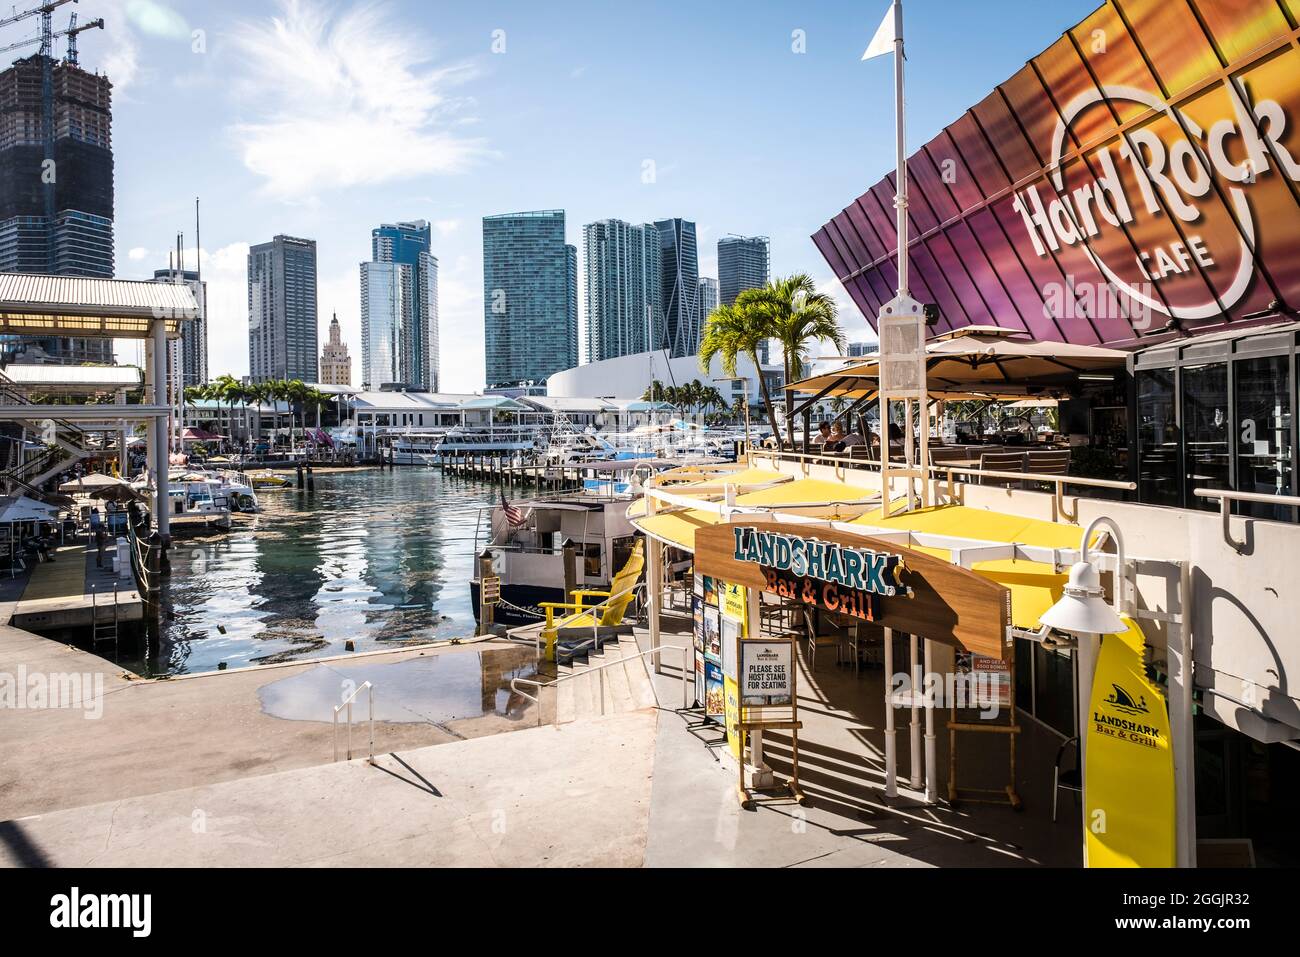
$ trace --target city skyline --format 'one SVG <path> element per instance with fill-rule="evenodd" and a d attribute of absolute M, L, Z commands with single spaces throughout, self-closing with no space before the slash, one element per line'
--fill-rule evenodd
<path fill-rule="evenodd" d="M 247 374 L 245 262 L 251 245 L 275 234 L 310 236 L 319 242 L 319 339 L 337 310 L 345 342 L 360 343 L 359 263 L 369 258 L 368 230 L 376 223 L 416 217 L 430 222 L 439 259 L 444 390 L 465 392 L 483 385 L 481 217 L 510 209 L 565 208 L 574 226 L 612 216 L 640 224 L 679 215 L 697 222 L 701 275 L 717 276 L 716 241 L 725 234 L 768 235 L 780 275 L 805 271 L 839 300 L 849 338 L 869 337 L 869 329 L 809 239 L 819 226 L 892 167 L 892 72 L 884 60 L 858 61 L 883 11 L 835 1 L 812 10 L 797 4 L 723 2 L 699 9 L 669 7 L 650 21 L 590 4 L 449 6 L 433 25 L 413 0 L 382 4 L 301 2 L 267 4 L 241 0 L 209 8 L 165 0 L 80 0 L 80 18 L 106 17 L 106 29 L 82 37 L 81 66 L 104 73 L 113 84 L 117 276 L 146 279 L 165 266 L 178 229 L 186 234 L 186 263 L 194 263 L 193 201 L 203 198 L 203 278 L 209 285 L 210 371 Z M 991 88 L 1094 6 L 1091 0 L 1050 5 L 1004 0 L 993 12 L 1009 29 L 982 32 L 989 9 L 946 6 L 916 0 L 909 5 L 909 143 L 921 143 L 973 104 L 975 90 Z M 729 117 L 719 128 L 661 123 L 665 101 Z M 667 49 L 693 70 L 665 72 L 652 87 L 640 83 L 638 63 Z M 952 84 L 943 67 L 979 33 L 981 56 L 968 58 L 963 84 Z M 579 150 L 595 116 L 602 117 L 600 148 Z M 836 149 L 810 152 L 805 143 L 834 130 Z M 138 362 L 135 345 L 118 344 L 119 362 Z M 158 117 L 168 117 L 167 147 L 158 148 Z M 738 97 L 730 76 L 748 75 L 746 96 Z"/>

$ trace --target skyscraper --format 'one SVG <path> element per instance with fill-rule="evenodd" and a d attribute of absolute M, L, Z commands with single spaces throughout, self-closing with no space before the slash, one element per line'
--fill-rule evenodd
<path fill-rule="evenodd" d="M 587 361 L 591 362 L 649 351 L 663 341 L 663 317 L 661 301 L 661 256 L 659 233 L 654 225 L 633 225 L 617 219 L 609 219 L 585 225 L 583 232 L 584 262 L 584 305 L 586 317 Z"/>
<path fill-rule="evenodd" d="M 717 245 L 719 278 L 718 282 L 721 305 L 731 305 L 742 290 L 765 287 L 769 281 L 769 241 L 767 237 L 749 237 L 730 235 L 719 240 Z M 764 341 L 759 351 L 760 363 L 765 365 L 768 360 L 768 342 Z"/>
<path fill-rule="evenodd" d="M 346 344 L 341 341 L 341 329 L 336 313 L 330 324 L 327 343 L 323 346 L 320 362 L 320 384 L 351 386 L 351 360 Z"/>
<path fill-rule="evenodd" d="M 769 281 L 769 241 L 767 237 L 748 237 L 733 235 L 721 238 L 717 243 L 718 263 L 718 279 L 720 302 L 724 305 L 731 305 L 740 292 L 747 289 L 765 287 Z"/>
<path fill-rule="evenodd" d="M 206 282 L 200 281 L 198 271 L 169 268 L 154 271 L 154 282 L 182 283 L 190 289 L 198 305 L 198 315 L 193 319 L 182 320 L 180 324 L 181 338 L 170 343 L 174 349 L 173 363 L 180 371 L 178 383 L 181 389 L 205 384 L 208 380 L 208 340 L 206 324 Z"/>
<path fill-rule="evenodd" d="M 251 247 L 248 261 L 249 346 L 250 376 L 254 382 L 281 379 L 299 379 L 306 382 L 318 382 L 317 277 L 317 253 L 315 241 L 279 235 L 270 242 Z"/>
<path fill-rule="evenodd" d="M 431 253 L 431 232 L 428 222 L 420 221 L 381 225 L 372 232 L 372 262 L 361 264 L 362 303 L 362 384 L 372 389 L 395 383 L 437 392 L 439 385 L 438 310 L 438 260 Z"/>
<path fill-rule="evenodd" d="M 698 301 L 701 326 L 711 313 L 719 307 L 719 285 L 718 280 L 708 277 L 700 277 L 698 285 Z"/>
<path fill-rule="evenodd" d="M 656 222 L 661 248 L 661 295 L 665 320 L 665 342 L 656 343 L 657 347 L 668 347 L 672 357 L 695 355 L 698 350 L 702 329 L 698 303 L 698 257 L 695 223 L 676 218 Z"/>
<path fill-rule="evenodd" d="M 111 133 L 111 82 L 69 63 L 50 60 L 53 114 L 47 119 L 43 106 L 45 57 L 38 54 L 18 61 L 0 74 L 0 272 L 22 272 L 111 279 L 114 272 L 114 190 Z M 74 363 L 112 361 L 112 339 L 28 338 L 26 360 Z"/>
<path fill-rule="evenodd" d="M 565 244 L 565 215 L 563 209 L 491 215 L 483 218 L 484 314 L 486 384 L 491 387 L 543 380 L 554 373 L 578 365 L 577 247 Z"/>

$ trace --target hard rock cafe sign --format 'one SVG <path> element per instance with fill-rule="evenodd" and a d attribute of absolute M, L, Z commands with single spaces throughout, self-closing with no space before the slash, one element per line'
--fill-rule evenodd
<path fill-rule="evenodd" d="M 1259 237 L 1250 197 L 1251 188 L 1264 177 L 1279 176 L 1300 183 L 1300 164 L 1282 142 L 1290 120 L 1279 103 L 1271 99 L 1254 99 L 1245 81 L 1233 77 L 1225 82 L 1229 110 L 1207 125 L 1145 90 L 1111 84 L 1080 94 L 1063 107 L 1052 140 L 1047 174 L 1053 191 L 1045 197 L 1036 184 L 1018 190 L 1011 208 L 1020 215 L 1035 253 L 1044 259 L 1063 247 L 1079 247 L 1118 291 L 1146 308 L 1180 320 L 1205 320 L 1231 310 L 1246 294 L 1255 271 Z M 1064 167 L 1063 161 L 1072 128 L 1097 118 L 1089 113 L 1133 102 L 1149 108 L 1164 119 L 1122 131 L 1118 138 Z M 1196 272 L 1207 277 L 1195 294 L 1170 295 L 1168 283 Z M 1237 221 L 1207 223 L 1207 209 L 1227 203 Z M 1143 243 L 1156 220 L 1165 220 L 1160 243 Z"/>

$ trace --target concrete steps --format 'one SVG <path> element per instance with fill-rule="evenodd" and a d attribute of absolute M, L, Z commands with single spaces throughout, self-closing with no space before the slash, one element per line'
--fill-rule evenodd
<path fill-rule="evenodd" d="M 599 653 L 592 654 L 585 660 L 576 660 L 570 665 L 561 666 L 559 673 L 563 678 L 556 687 L 556 723 L 560 724 L 656 707 L 657 702 L 645 658 L 638 657 L 639 649 L 633 637 L 627 636 L 618 641 L 606 642 Z"/>

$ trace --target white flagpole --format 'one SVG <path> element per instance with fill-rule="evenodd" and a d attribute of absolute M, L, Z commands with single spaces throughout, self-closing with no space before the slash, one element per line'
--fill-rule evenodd
<path fill-rule="evenodd" d="M 898 297 L 902 299 L 908 296 L 908 223 L 907 219 L 908 191 L 905 127 L 904 84 L 904 57 L 901 0 L 894 0 L 893 8 L 895 35 L 894 39 L 896 103 L 896 192 L 898 251 Z"/>

